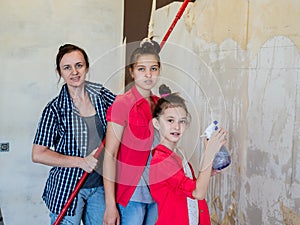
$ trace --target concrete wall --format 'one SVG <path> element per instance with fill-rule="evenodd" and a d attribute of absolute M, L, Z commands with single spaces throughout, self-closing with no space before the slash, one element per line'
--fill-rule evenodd
<path fill-rule="evenodd" d="M 164 62 L 161 82 L 166 82 L 186 96 L 190 105 L 194 122 L 184 142 L 188 147 L 191 160 L 197 169 L 201 156 L 201 151 L 193 146 L 200 143 L 199 136 L 212 120 L 217 119 L 229 132 L 229 142 L 227 146 L 232 156 L 232 165 L 221 174 L 213 178 L 207 198 L 211 211 L 214 224 L 238 224 L 265 225 L 300 224 L 300 153 L 299 149 L 300 135 L 300 99 L 300 57 L 299 53 L 300 41 L 300 3 L 296 0 L 259 0 L 255 1 L 233 0 L 200 0 L 190 4 L 184 15 L 175 28 L 162 52 Z M 151 22 L 152 34 L 157 40 L 161 40 L 176 14 L 181 4 L 177 2 L 155 11 Z"/>
<path fill-rule="evenodd" d="M 65 43 L 71 43 L 81 46 L 87 51 L 92 65 L 90 71 L 89 80 L 103 83 L 117 93 L 122 86 L 123 78 L 119 71 L 123 65 L 122 47 L 123 5 L 123 1 L 119 0 L 112 1 L 108 0 L 67 0 L 61 1 L 55 0 L 51 1 L 45 0 L 20 0 L 16 1 L 2 0 L 0 4 L 0 59 L 1 70 L 0 77 L 0 110 L 0 143 L 9 142 L 10 146 L 9 152 L 0 152 L 0 206 L 5 225 L 38 224 L 49 224 L 48 211 L 42 201 L 41 196 L 48 173 L 49 167 L 31 163 L 31 150 L 34 133 L 43 108 L 50 100 L 58 94 L 61 84 L 57 84 L 58 78 L 55 72 L 55 57 L 59 46 Z"/>
<path fill-rule="evenodd" d="M 300 60 L 299 55 L 300 3 L 296 0 L 258 0 L 254 1 L 236 0 L 201 0 L 189 5 L 185 14 L 176 26 L 161 54 L 163 63 L 161 83 L 167 83 L 175 90 L 179 91 L 187 98 L 193 118 L 193 122 L 182 145 L 189 149 L 189 156 L 197 170 L 201 157 L 201 135 L 204 129 L 213 119 L 217 119 L 230 133 L 227 147 L 232 155 L 233 164 L 220 175 L 214 177 L 207 197 L 214 221 L 224 224 L 262 224 L 266 225 L 299 224 L 300 202 L 299 146 L 300 142 L 300 103 L 299 84 Z M 48 211 L 41 199 L 41 195 L 49 167 L 31 163 L 31 149 L 34 132 L 42 110 L 49 100 L 56 96 L 60 87 L 55 71 L 55 57 L 58 47 L 67 42 L 74 43 L 85 48 L 90 57 L 91 63 L 90 80 L 101 82 L 117 93 L 121 91 L 123 83 L 122 69 L 123 65 L 122 33 L 123 1 L 67 0 L 63 1 L 29 0 L 10 1 L 2 0 L 0 4 L 0 44 L 1 69 L 0 96 L 1 107 L 0 114 L 0 142 L 10 142 L 10 152 L 0 152 L 0 206 L 5 225 L 38 224 L 48 224 Z M 174 3 L 155 12 L 150 26 L 157 40 L 161 40 L 176 14 L 181 3 Z"/>

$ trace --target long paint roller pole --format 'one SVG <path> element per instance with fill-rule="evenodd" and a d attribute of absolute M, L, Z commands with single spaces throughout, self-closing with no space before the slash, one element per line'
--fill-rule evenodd
<path fill-rule="evenodd" d="M 82 176 L 75 187 L 68 200 L 64 206 L 60 213 L 53 224 L 54 225 L 59 225 L 61 221 L 65 215 L 72 202 L 78 193 L 85 181 L 86 181 L 87 177 L 89 174 L 88 172 L 84 172 Z M 100 154 L 104 147 L 105 143 L 105 138 L 104 138 L 101 144 L 98 148 L 94 155 L 95 158 L 98 158 Z"/>
<path fill-rule="evenodd" d="M 191 0 L 185 0 L 180 8 L 177 13 L 173 21 L 164 37 L 160 44 L 161 49 L 162 49 L 167 40 L 174 28 L 176 24 L 181 17 L 187 6 L 190 1 Z"/>
<path fill-rule="evenodd" d="M 59 225 L 61 221 L 65 215 L 67 211 L 67 210 L 78 193 L 80 189 L 86 180 L 89 173 L 85 172 L 84 172 L 70 196 L 67 202 L 64 206 L 53 225 Z M 161 50 L 174 28 L 176 24 L 181 17 L 187 6 L 190 1 L 191 0 L 185 0 L 177 13 L 175 18 L 164 37 L 161 43 L 160 44 Z M 101 144 L 97 150 L 94 156 L 96 159 L 99 156 L 105 144 L 105 140 L 104 138 Z"/>

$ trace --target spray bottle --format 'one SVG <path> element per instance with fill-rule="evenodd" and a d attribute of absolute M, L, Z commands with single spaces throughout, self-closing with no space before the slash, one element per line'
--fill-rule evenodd
<path fill-rule="evenodd" d="M 216 155 L 213 162 L 212 166 L 214 170 L 221 170 L 229 166 L 231 162 L 231 158 L 229 153 L 225 146 L 222 146 L 219 151 Z M 217 123 L 218 125 L 218 121 L 213 121 L 206 129 L 204 133 L 207 139 L 209 140 L 213 132 L 215 132 L 218 128 Z"/>

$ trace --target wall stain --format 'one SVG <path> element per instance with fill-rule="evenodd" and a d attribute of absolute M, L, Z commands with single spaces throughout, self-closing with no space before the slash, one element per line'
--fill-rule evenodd
<path fill-rule="evenodd" d="M 224 218 L 219 218 L 218 214 L 221 214 L 217 212 L 220 211 L 224 211 L 223 203 L 218 195 L 214 196 L 213 200 L 212 201 L 213 207 L 213 211 L 211 214 L 211 220 L 213 224 L 220 225 L 235 225 L 237 220 L 236 218 L 237 214 L 237 203 L 235 199 L 236 195 L 237 194 L 233 191 L 231 195 L 232 199 L 232 203 L 226 210 Z"/>
<path fill-rule="evenodd" d="M 251 1 L 241 0 L 197 0 L 192 6 L 188 13 L 188 16 L 186 22 L 186 30 L 203 39 L 208 43 L 215 43 L 220 44 L 225 40 L 229 38 L 237 42 L 242 49 L 247 50 L 251 50 L 251 55 L 256 55 L 264 43 L 268 40 L 276 36 L 285 36 L 289 38 L 294 42 L 298 49 L 300 49 L 300 27 L 298 21 L 300 21 L 300 1 L 292 0 L 279 0 L 275 1 L 269 0 L 255 0 Z"/>
<path fill-rule="evenodd" d="M 283 221 L 285 225 L 299 225 L 300 223 L 300 216 L 295 213 L 289 208 L 282 204 L 284 203 L 280 202 L 280 206 L 283 216 Z"/>

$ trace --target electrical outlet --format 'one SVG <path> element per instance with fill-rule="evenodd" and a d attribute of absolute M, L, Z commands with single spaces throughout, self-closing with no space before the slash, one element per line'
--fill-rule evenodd
<path fill-rule="evenodd" d="M 8 152 L 9 150 L 9 143 L 0 143 L 0 152 Z"/>

